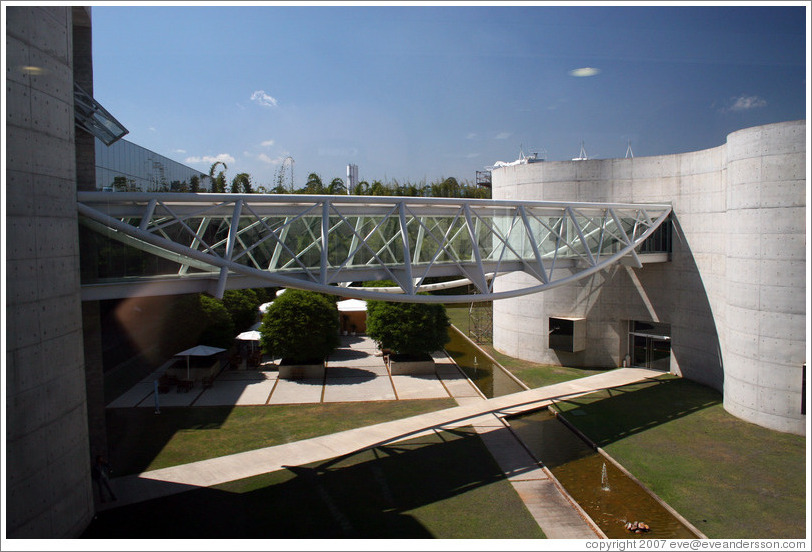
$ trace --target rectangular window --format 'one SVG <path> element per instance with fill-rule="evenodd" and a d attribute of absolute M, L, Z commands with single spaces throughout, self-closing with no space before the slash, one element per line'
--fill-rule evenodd
<path fill-rule="evenodd" d="M 548 331 L 548 346 L 550 349 L 568 352 L 579 352 L 586 348 L 586 318 L 558 317 L 550 317 Z"/>

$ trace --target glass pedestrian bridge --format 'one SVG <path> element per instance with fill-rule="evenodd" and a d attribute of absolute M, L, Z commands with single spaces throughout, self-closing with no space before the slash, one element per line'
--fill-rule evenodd
<path fill-rule="evenodd" d="M 91 231 L 82 233 L 82 291 L 84 300 L 199 292 L 206 291 L 220 298 L 226 289 L 276 286 L 297 288 L 362 299 L 455 303 L 514 297 L 538 292 L 581 279 L 621 261 L 640 267 L 644 261 L 666 261 L 670 244 L 669 219 L 671 204 L 607 204 L 441 198 L 233 194 L 78 192 L 79 223 Z M 501 275 L 520 271 L 530 276 L 525 288 L 495 291 L 494 282 Z M 359 282 L 389 279 L 398 285 L 384 288 L 358 287 Z M 461 294 L 428 295 L 421 293 L 442 288 L 460 288 Z"/>

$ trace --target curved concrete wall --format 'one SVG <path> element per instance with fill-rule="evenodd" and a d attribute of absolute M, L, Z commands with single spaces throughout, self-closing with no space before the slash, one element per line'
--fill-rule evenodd
<path fill-rule="evenodd" d="M 94 511 L 91 481 L 80 294 L 77 213 L 75 208 L 76 176 L 73 89 L 72 7 L 7 7 L 6 161 L 7 303 L 6 440 L 6 525 L 8 538 L 64 538 L 77 536 L 88 526 Z"/>
<path fill-rule="evenodd" d="M 671 202 L 674 207 L 673 253 L 669 263 L 645 265 L 641 270 L 619 265 L 572 285 L 521 298 L 494 302 L 494 346 L 509 355 L 539 362 L 575 366 L 619 366 L 627 353 L 629 320 L 663 322 L 671 325 L 671 372 L 722 390 L 726 409 L 741 418 L 777 430 L 804 434 L 806 417 L 801 414 L 801 381 L 805 350 L 805 121 L 792 121 L 733 132 L 723 146 L 691 153 L 641 158 L 534 163 L 493 170 L 493 198 L 601 202 Z M 587 350 L 576 353 L 563 353 L 546 348 L 550 316 L 577 316 L 587 318 Z M 497 290 L 514 289 L 529 277 L 520 273 L 497 279 Z"/>

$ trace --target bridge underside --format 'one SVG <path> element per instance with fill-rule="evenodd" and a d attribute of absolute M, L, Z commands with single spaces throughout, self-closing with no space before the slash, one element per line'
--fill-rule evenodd
<path fill-rule="evenodd" d="M 84 300 L 200 292 L 221 296 L 225 289 L 274 286 L 298 288 L 363 299 L 420 302 L 463 302 L 504 298 L 534 293 L 580 279 L 620 261 L 640 266 L 644 259 L 665 260 L 664 249 L 650 239 L 671 213 L 670 205 L 593 204 L 393 197 L 78 192 L 80 223 L 92 230 L 83 238 L 95 240 L 90 249 L 96 252 L 97 273 L 82 282 Z M 494 278 L 517 270 L 531 275 L 536 283 L 523 289 L 494 293 Z M 390 280 L 396 285 L 385 288 L 357 287 L 360 282 Z M 433 289 L 458 286 L 460 295 L 425 295 Z"/>

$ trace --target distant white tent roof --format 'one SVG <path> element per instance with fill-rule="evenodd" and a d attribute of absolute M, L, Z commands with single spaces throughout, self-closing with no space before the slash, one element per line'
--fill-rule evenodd
<path fill-rule="evenodd" d="M 367 305 L 366 301 L 355 299 L 350 299 L 346 300 L 337 302 L 337 307 L 340 312 L 359 312 L 367 310 Z"/>
<path fill-rule="evenodd" d="M 265 314 L 270 306 L 273 302 L 262 303 L 258 308 L 260 312 L 260 313 Z"/>
<path fill-rule="evenodd" d="M 237 340 L 252 341 L 260 341 L 261 335 L 259 331 L 253 330 L 243 332 L 237 335 L 236 338 Z"/>

